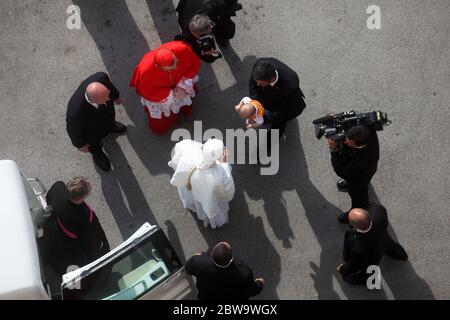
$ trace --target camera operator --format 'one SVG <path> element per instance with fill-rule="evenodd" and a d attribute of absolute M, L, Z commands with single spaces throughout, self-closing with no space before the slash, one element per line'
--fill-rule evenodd
<path fill-rule="evenodd" d="M 212 20 L 215 25 L 213 32 L 217 42 L 222 47 L 226 47 L 235 34 L 236 26 L 230 17 L 236 16 L 236 12 L 242 9 L 242 5 L 238 4 L 238 0 L 181 0 L 176 8 L 178 15 L 178 22 L 182 30 L 184 36 L 190 34 L 189 25 L 190 21 L 195 14 L 202 14 L 207 16 Z"/>
<path fill-rule="evenodd" d="M 201 14 L 197 14 L 192 17 L 189 23 L 189 32 L 183 33 L 182 38 L 176 37 L 176 40 L 179 39 L 191 45 L 193 50 L 199 57 L 199 58 L 208 63 L 211 63 L 218 59 L 222 57 L 221 53 L 216 49 L 215 41 L 213 35 L 214 24 L 208 16 Z"/>
<path fill-rule="evenodd" d="M 368 186 L 372 177 L 376 173 L 379 156 L 379 144 L 376 129 L 362 125 L 356 125 L 345 132 L 345 140 L 342 142 L 337 142 L 329 138 L 327 139 L 331 153 L 331 160 L 335 173 L 342 179 L 337 182 L 338 189 L 347 189 L 351 199 L 351 209 L 356 208 L 360 208 L 367 209 L 369 205 Z M 339 223 L 349 224 L 348 211 L 341 214 L 338 218 Z"/>

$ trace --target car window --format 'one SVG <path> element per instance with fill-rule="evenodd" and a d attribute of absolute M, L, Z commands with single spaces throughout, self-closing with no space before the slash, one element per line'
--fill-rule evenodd
<path fill-rule="evenodd" d="M 138 244 L 130 247 L 99 269 L 90 273 L 70 287 L 63 288 L 63 293 L 64 299 L 91 300 L 107 299 L 116 300 L 127 300 L 136 299 L 143 295 L 155 287 L 181 268 L 182 266 L 181 262 L 170 244 L 163 231 L 160 228 Z"/>

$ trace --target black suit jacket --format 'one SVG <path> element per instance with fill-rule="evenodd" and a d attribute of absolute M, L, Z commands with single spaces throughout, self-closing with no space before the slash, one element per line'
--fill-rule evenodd
<path fill-rule="evenodd" d="M 69 101 L 66 117 L 66 128 L 73 145 L 78 148 L 82 147 L 87 144 L 94 144 L 100 142 L 110 131 L 111 126 L 115 120 L 114 100 L 120 96 L 119 92 L 111 82 L 107 74 L 103 72 L 98 72 L 89 77 L 81 83 Z M 100 105 L 98 109 L 91 105 L 85 98 L 85 92 L 88 85 L 93 82 L 99 82 L 106 86 L 110 91 L 110 99 L 105 105 Z"/>
<path fill-rule="evenodd" d="M 229 19 L 231 16 L 235 16 L 238 9 L 238 0 L 217 0 L 213 1 L 209 0 L 181 0 L 176 9 L 178 13 L 178 22 L 182 30 L 183 35 L 190 34 L 189 27 L 189 23 L 193 16 L 197 14 L 203 14 L 208 16 L 219 28 L 215 28 L 214 31 L 222 31 L 221 26 L 225 23 L 229 23 Z M 218 34 L 216 35 L 220 36 L 222 35 Z"/>
<path fill-rule="evenodd" d="M 344 275 L 348 275 L 359 271 L 365 273 L 369 265 L 378 265 L 389 243 L 390 237 L 387 230 L 388 224 L 388 218 L 386 209 L 382 205 L 371 203 L 368 209 L 372 223 L 371 229 L 366 233 L 361 233 L 354 230 L 347 231 L 344 242 L 344 261 L 347 261 L 342 267 L 340 272 Z"/>
<path fill-rule="evenodd" d="M 253 70 L 249 82 L 249 92 L 250 98 L 255 99 L 261 102 L 265 109 L 269 111 L 271 118 L 275 121 L 279 119 L 286 121 L 290 120 L 301 114 L 305 107 L 304 95 L 299 86 L 299 78 L 296 72 L 280 61 L 274 58 L 261 58 L 256 62 L 264 61 L 268 62 L 275 66 L 275 68 L 278 73 L 278 80 L 274 86 L 259 87 L 253 77 Z"/>
<path fill-rule="evenodd" d="M 360 178 L 369 179 L 375 173 L 379 159 L 379 143 L 376 130 L 369 127 L 370 135 L 369 140 L 365 148 L 359 149 L 349 147 L 344 144 L 341 150 L 335 152 L 331 152 L 331 157 L 332 165 L 336 174 L 343 179 L 352 180 Z"/>
<path fill-rule="evenodd" d="M 234 258 L 233 262 L 226 268 L 220 268 L 215 265 L 208 253 L 201 253 L 203 254 L 194 256 L 186 262 L 185 269 L 187 273 L 196 277 L 196 284 L 198 291 L 198 299 L 203 300 L 248 300 L 249 298 L 258 294 L 262 291 L 262 285 L 255 282 L 252 270 L 247 266 L 238 258 Z"/>
<path fill-rule="evenodd" d="M 190 44 L 194 52 L 204 61 L 208 63 L 211 63 L 223 56 L 220 54 L 216 57 L 209 55 L 201 55 L 201 49 L 196 37 L 192 35 L 189 29 L 189 23 L 193 16 L 197 14 L 202 14 L 206 15 L 214 22 L 215 26 L 213 30 L 214 35 L 228 39 L 233 38 L 235 31 L 235 26 L 230 17 L 236 15 L 235 7 L 238 5 L 236 0 L 219 1 L 203 0 L 181 0 L 176 9 L 178 13 L 178 22 L 182 31 L 182 40 Z"/>
<path fill-rule="evenodd" d="M 197 14 L 207 14 L 205 6 L 205 0 L 181 0 L 176 8 L 178 15 L 178 22 L 182 31 L 182 35 L 185 36 L 190 35 L 189 23 L 193 16 Z"/>

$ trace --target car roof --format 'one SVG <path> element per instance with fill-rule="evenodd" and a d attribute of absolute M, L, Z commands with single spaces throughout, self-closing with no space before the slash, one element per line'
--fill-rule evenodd
<path fill-rule="evenodd" d="M 0 299 L 21 299 L 38 298 L 39 294 L 43 290 L 37 245 L 35 236 L 35 232 L 31 216 L 24 184 L 24 180 L 16 163 L 10 160 L 0 160 L 0 222 L 2 226 L 0 230 Z"/>

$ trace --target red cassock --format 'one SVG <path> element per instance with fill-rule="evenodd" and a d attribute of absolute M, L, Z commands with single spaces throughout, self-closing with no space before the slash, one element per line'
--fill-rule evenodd
<path fill-rule="evenodd" d="M 169 94 L 171 89 L 173 89 L 182 78 L 194 78 L 199 71 L 201 62 L 197 55 L 193 52 L 190 46 L 184 42 L 180 41 L 171 41 L 160 46 L 157 49 L 164 48 L 172 51 L 178 61 L 177 68 L 173 71 L 169 72 L 162 70 L 156 66 L 154 58 L 155 57 L 156 49 L 145 54 L 135 69 L 130 82 L 130 86 L 135 88 L 137 93 L 145 99 L 150 101 L 157 102 L 164 100 Z"/>

